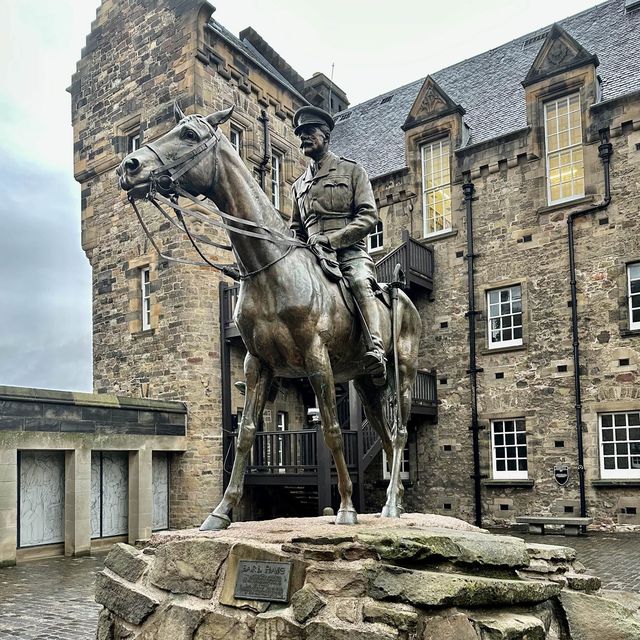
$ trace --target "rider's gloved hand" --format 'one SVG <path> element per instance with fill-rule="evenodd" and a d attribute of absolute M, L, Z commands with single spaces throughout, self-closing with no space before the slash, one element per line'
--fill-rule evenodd
<path fill-rule="evenodd" d="M 315 234 L 309 238 L 308 243 L 311 247 L 317 244 L 320 244 L 328 248 L 332 248 L 330 242 L 326 235 L 321 233 L 317 233 L 319 234 Z"/>

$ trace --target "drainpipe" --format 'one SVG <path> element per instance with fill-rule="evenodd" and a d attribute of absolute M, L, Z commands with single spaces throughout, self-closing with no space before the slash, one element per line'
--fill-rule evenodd
<path fill-rule="evenodd" d="M 467 252 L 465 258 L 467 262 L 468 296 L 468 310 L 466 314 L 468 320 L 469 360 L 469 368 L 467 372 L 469 376 L 471 396 L 471 424 L 470 429 L 472 433 L 474 493 L 475 513 L 475 525 L 482 528 L 481 480 L 479 435 L 480 427 L 478 421 L 477 392 L 477 374 L 484 370 L 477 367 L 476 354 L 476 316 L 479 312 L 475 308 L 474 258 L 478 257 L 474 253 L 472 208 L 474 185 L 469 181 L 462 185 L 466 208 L 466 220 Z"/>
<path fill-rule="evenodd" d="M 266 178 L 267 168 L 271 160 L 271 150 L 269 126 L 269 117 L 266 110 L 262 108 L 260 117 L 257 119 L 263 124 L 263 131 L 264 149 L 263 158 L 259 165 L 258 170 L 260 174 L 260 185 L 262 190 L 265 191 L 266 187 Z"/>
<path fill-rule="evenodd" d="M 585 209 L 573 212 L 568 217 L 568 244 L 571 294 L 572 330 L 574 370 L 575 408 L 576 433 L 577 439 L 580 506 L 580 517 L 586 517 L 587 513 L 585 486 L 584 450 L 582 426 L 581 381 L 580 363 L 576 281 L 574 237 L 574 222 L 576 218 L 591 214 L 606 209 L 611 202 L 610 185 L 610 158 L 612 154 L 612 144 L 608 141 L 608 130 L 604 129 L 599 131 L 601 142 L 598 148 L 600 158 L 603 165 L 605 191 L 603 201 Z"/>

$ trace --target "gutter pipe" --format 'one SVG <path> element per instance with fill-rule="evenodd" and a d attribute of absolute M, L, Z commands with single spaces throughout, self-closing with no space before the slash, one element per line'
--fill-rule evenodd
<path fill-rule="evenodd" d="M 468 320 L 469 364 L 468 374 L 470 382 L 471 404 L 471 424 L 470 429 L 472 435 L 474 494 L 475 525 L 482 528 L 481 480 L 479 435 L 480 427 L 478 420 L 477 391 L 477 374 L 484 370 L 477 367 L 476 352 L 476 317 L 479 312 L 475 306 L 474 259 L 478 256 L 474 253 L 472 205 L 474 186 L 469 180 L 462 185 L 466 209 L 466 220 L 467 252 L 465 258 L 467 262 L 468 297 L 468 310 L 465 315 Z"/>
<path fill-rule="evenodd" d="M 567 217 L 570 279 L 571 295 L 572 331 L 574 371 L 575 409 L 575 420 L 578 454 L 578 463 L 580 506 L 580 517 L 586 517 L 587 511 L 585 488 L 584 445 L 583 441 L 582 418 L 580 356 L 580 349 L 578 325 L 574 232 L 574 222 L 577 218 L 606 209 L 611 202 L 610 183 L 610 160 L 612 153 L 612 145 L 609 141 L 607 129 L 599 131 L 601 142 L 598 148 L 600 158 L 603 165 L 605 191 L 603 200 L 599 203 L 585 209 L 573 212 Z"/>

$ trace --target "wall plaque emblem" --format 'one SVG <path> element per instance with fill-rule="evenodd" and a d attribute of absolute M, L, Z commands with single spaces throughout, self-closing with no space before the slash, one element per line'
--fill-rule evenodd
<path fill-rule="evenodd" d="M 288 602 L 289 596 L 289 586 L 292 562 L 255 561 L 249 560 L 239 560 L 234 597 L 240 599 L 258 600 L 278 602 Z"/>
<path fill-rule="evenodd" d="M 554 473 L 554 477 L 558 485 L 563 486 L 567 484 L 569 477 L 569 466 L 566 464 L 556 464 L 553 469 Z"/>

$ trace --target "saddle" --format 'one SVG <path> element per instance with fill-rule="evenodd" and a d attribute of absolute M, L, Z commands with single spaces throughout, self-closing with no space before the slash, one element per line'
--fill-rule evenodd
<path fill-rule="evenodd" d="M 326 277 L 331 281 L 339 285 L 340 292 L 346 307 L 351 315 L 360 319 L 360 313 L 355 302 L 350 290 L 350 287 L 340 270 L 335 251 L 329 247 L 320 243 L 316 243 L 310 247 Z M 388 283 L 379 283 L 377 280 L 372 283 L 374 294 L 390 309 L 392 309 Z"/>

